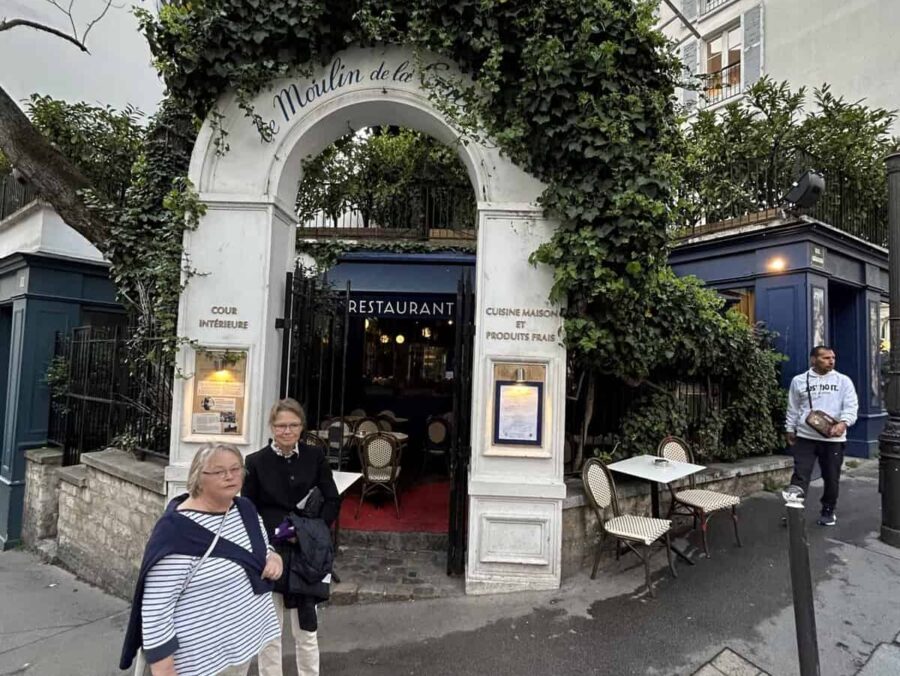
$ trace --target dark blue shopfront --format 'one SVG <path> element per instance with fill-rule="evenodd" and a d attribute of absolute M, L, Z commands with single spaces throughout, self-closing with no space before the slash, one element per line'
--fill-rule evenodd
<path fill-rule="evenodd" d="M 847 454 L 869 458 L 877 453 L 878 436 L 886 419 L 883 402 L 883 366 L 888 345 L 886 332 L 888 281 L 888 252 L 822 223 L 797 220 L 783 223 L 682 239 L 670 254 L 670 263 L 678 275 L 695 275 L 706 282 L 751 319 L 777 333 L 776 348 L 788 357 L 782 368 L 782 383 L 786 387 L 794 375 L 808 368 L 808 353 L 815 344 L 830 344 L 837 352 L 837 369 L 852 378 L 859 396 L 859 419 L 848 435 Z"/>
<path fill-rule="evenodd" d="M 335 289 L 350 288 L 349 303 L 350 318 L 347 345 L 347 367 L 346 410 L 361 409 L 371 414 L 385 409 L 410 420 L 409 430 L 414 436 L 421 432 L 429 416 L 446 414 L 452 406 L 451 396 L 455 367 L 454 345 L 457 292 L 460 279 L 466 275 L 474 276 L 475 255 L 463 253 L 421 253 L 356 252 L 343 255 L 326 276 Z"/>

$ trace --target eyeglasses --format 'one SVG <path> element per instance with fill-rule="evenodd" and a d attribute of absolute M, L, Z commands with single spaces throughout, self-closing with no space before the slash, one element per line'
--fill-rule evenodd
<path fill-rule="evenodd" d="M 244 468 L 239 466 L 237 467 L 233 467 L 229 469 L 223 469 L 212 471 L 202 471 L 201 473 L 208 476 L 214 476 L 221 480 L 234 474 L 239 476 L 243 474 Z"/>
<path fill-rule="evenodd" d="M 299 423 L 285 423 L 281 424 L 274 424 L 273 427 L 275 430 L 283 432 L 286 431 L 297 431 L 301 429 L 302 425 Z"/>

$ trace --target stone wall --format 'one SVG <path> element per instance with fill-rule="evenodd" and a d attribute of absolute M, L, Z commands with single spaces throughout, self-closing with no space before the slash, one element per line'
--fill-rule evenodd
<path fill-rule="evenodd" d="M 785 456 L 765 456 L 743 459 L 733 463 L 717 463 L 708 465 L 706 470 L 696 477 L 698 487 L 745 497 L 762 490 L 779 489 L 788 484 L 792 473 L 792 458 Z M 563 508 L 562 572 L 564 578 L 575 574 L 591 561 L 598 536 L 596 515 L 589 505 L 580 478 L 567 480 L 567 495 Z M 636 480 L 626 480 L 619 474 L 616 478 L 620 509 L 623 513 L 650 514 L 650 493 L 649 484 Z M 665 487 L 661 487 L 660 496 L 661 510 L 668 509 L 669 495 Z M 613 550 L 610 544 L 608 555 L 612 556 Z"/>
<path fill-rule="evenodd" d="M 60 468 L 57 562 L 87 581 L 126 599 L 132 597 L 144 548 L 153 526 L 165 507 L 164 465 L 150 461 L 138 461 L 131 455 L 115 449 L 82 455 L 82 465 Z"/>
<path fill-rule="evenodd" d="M 26 451 L 26 475 L 22 538 L 25 545 L 32 548 L 36 547 L 39 541 L 56 536 L 57 531 L 59 479 L 57 474 L 62 462 L 63 450 L 50 448 L 40 448 Z"/>

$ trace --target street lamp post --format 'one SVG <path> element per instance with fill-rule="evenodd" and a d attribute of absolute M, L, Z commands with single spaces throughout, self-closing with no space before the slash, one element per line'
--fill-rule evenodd
<path fill-rule="evenodd" d="M 820 668 L 814 605 L 813 586 L 809 558 L 809 548 L 805 522 L 805 494 L 801 487 L 790 485 L 781 493 L 786 506 L 789 541 L 789 551 L 790 571 L 800 672 L 800 676 L 820 676 Z"/>
<path fill-rule="evenodd" d="M 889 269 L 889 291 L 890 307 L 889 328 L 890 342 L 889 375 L 886 396 L 886 405 L 889 416 L 879 440 L 880 458 L 879 463 L 882 506 L 882 521 L 880 534 L 882 541 L 895 547 L 900 547 L 900 152 L 886 157 L 888 188 Z"/>

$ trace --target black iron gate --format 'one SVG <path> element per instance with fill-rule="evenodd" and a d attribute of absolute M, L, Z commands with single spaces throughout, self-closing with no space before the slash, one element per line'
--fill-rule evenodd
<path fill-rule="evenodd" d="M 349 325 L 349 302 L 350 284 L 340 290 L 331 288 L 326 278 L 298 264 L 293 273 L 287 273 L 284 317 L 276 321 L 276 327 L 283 329 L 280 397 L 293 397 L 302 404 L 307 415 L 307 429 L 317 429 L 324 418 L 343 415 L 346 386 L 347 340 Z"/>
<path fill-rule="evenodd" d="M 468 478 L 471 444 L 472 375 L 475 301 L 471 278 L 467 273 L 459 280 L 456 307 L 456 326 L 453 404 L 453 420 L 450 453 L 450 470 L 451 482 L 447 571 L 449 575 L 464 573 L 466 555 L 468 504 Z"/>

